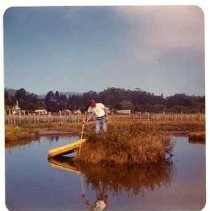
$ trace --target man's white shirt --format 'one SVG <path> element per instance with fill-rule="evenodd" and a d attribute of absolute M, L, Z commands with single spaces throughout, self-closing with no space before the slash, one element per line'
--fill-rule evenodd
<path fill-rule="evenodd" d="M 88 109 L 88 113 L 92 113 L 96 115 L 96 117 L 101 117 L 105 115 L 105 106 L 101 103 L 96 103 L 96 106 L 94 108 L 90 107 Z"/>

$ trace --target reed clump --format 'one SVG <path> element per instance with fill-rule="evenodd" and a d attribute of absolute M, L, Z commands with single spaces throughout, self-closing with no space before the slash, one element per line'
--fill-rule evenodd
<path fill-rule="evenodd" d="M 201 144 L 205 144 L 205 132 L 201 131 L 199 132 L 192 132 L 188 134 L 189 139 L 189 143 L 196 144 L 197 143 Z"/>
<path fill-rule="evenodd" d="M 171 153 L 173 147 L 173 143 L 159 131 L 150 125 L 146 125 L 141 123 L 134 122 L 130 122 L 130 123 L 110 125 L 107 133 L 96 134 L 93 132 L 88 132 L 86 135 L 88 141 L 82 146 L 80 153 L 75 159 L 80 162 L 87 163 L 100 163 L 107 166 L 120 165 L 138 166 L 139 165 L 151 163 L 157 163 L 165 158 L 166 153 Z"/>

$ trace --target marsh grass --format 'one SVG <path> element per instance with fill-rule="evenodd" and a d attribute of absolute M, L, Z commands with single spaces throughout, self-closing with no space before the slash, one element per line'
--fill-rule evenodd
<path fill-rule="evenodd" d="M 129 140 L 134 144 L 139 144 L 139 139 L 145 142 L 145 138 L 149 136 L 150 137 L 147 141 L 155 139 L 165 139 L 162 134 L 174 135 L 178 134 L 189 136 L 192 141 L 200 139 L 205 144 L 205 121 L 184 121 L 180 122 L 174 121 L 152 121 L 132 120 L 124 118 L 123 120 L 117 121 L 111 118 L 108 122 L 109 130 L 108 134 L 96 136 L 95 134 L 90 131 L 95 131 L 95 123 L 93 122 L 88 123 L 85 128 L 86 133 L 83 137 L 89 139 L 89 142 L 100 141 L 102 142 L 102 149 L 104 149 L 104 144 L 110 146 L 120 145 L 127 148 L 126 142 Z M 23 141 L 25 145 L 26 140 L 31 141 L 39 136 L 46 135 L 53 135 L 57 134 L 60 135 L 64 134 L 69 135 L 76 135 L 80 136 L 81 132 L 82 124 L 81 122 L 72 122 L 74 123 L 66 122 L 59 123 L 57 122 L 49 122 L 51 123 L 29 124 L 23 124 L 19 126 L 11 126 L 5 125 L 5 142 L 8 147 L 9 144 L 13 145 L 17 144 L 20 145 Z M 158 145 L 159 140 L 155 143 Z"/>
<path fill-rule="evenodd" d="M 61 124 L 61 125 L 57 123 L 41 124 L 38 125 L 32 124 L 27 125 L 27 124 L 19 126 L 5 126 L 5 140 L 6 146 L 10 146 L 8 145 L 14 146 L 23 143 L 25 144 L 26 140 L 29 142 L 43 135 L 49 135 L 58 134 L 60 135 L 65 134 L 78 135 L 80 130 L 81 130 L 81 123 L 77 122 L 79 123 L 65 123 Z"/>
<path fill-rule="evenodd" d="M 143 164 L 153 163 L 157 163 L 165 158 L 166 153 L 171 153 L 173 147 L 173 143 L 165 136 L 159 131 L 151 125 L 147 125 L 137 122 L 128 122 L 121 124 L 109 125 L 108 132 L 104 133 L 96 134 L 92 132 L 87 132 L 86 135 L 88 141 L 83 145 L 80 154 L 76 158 L 76 160 L 81 162 L 88 163 L 100 163 L 107 166 L 122 165 L 137 166 Z"/>
<path fill-rule="evenodd" d="M 5 139 L 6 147 L 9 146 L 22 144 L 21 145 L 28 143 L 32 138 L 37 138 L 39 136 L 38 131 L 31 129 L 22 128 L 18 127 L 6 127 L 5 132 Z"/>
<path fill-rule="evenodd" d="M 189 143 L 196 144 L 197 143 L 201 144 L 205 144 L 205 132 L 199 131 L 201 132 L 193 132 L 188 134 L 189 139 Z"/>

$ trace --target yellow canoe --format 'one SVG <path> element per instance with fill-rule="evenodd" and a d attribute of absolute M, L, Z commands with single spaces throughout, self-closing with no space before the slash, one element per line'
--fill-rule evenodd
<path fill-rule="evenodd" d="M 55 148 L 50 150 L 48 153 L 48 157 L 55 157 L 55 156 L 68 154 L 74 152 L 75 150 L 80 148 L 83 143 L 85 143 L 86 139 L 81 139 L 78 141 L 73 142 L 73 143 L 58 147 Z"/>

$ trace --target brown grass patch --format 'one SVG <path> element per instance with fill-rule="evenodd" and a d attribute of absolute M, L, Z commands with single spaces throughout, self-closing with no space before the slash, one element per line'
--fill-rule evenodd
<path fill-rule="evenodd" d="M 173 143 L 159 131 L 150 125 L 146 125 L 141 123 L 133 122 L 128 123 L 111 125 L 110 126 L 107 133 L 96 134 L 92 132 L 87 133 L 86 136 L 88 140 L 82 147 L 80 155 L 77 156 L 75 160 L 86 163 L 100 163 L 104 165 L 110 166 L 115 165 L 125 165 L 134 166 L 151 163 L 156 163 L 164 159 L 166 153 L 171 153 L 173 147 Z"/>
<path fill-rule="evenodd" d="M 6 147 L 9 146 L 17 145 L 21 144 L 20 145 L 28 143 L 32 138 L 37 138 L 39 135 L 37 131 L 36 130 L 17 127 L 6 127 L 5 131 L 5 135 Z"/>

